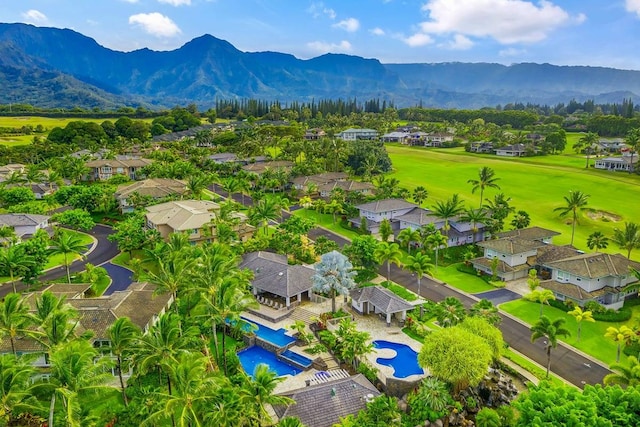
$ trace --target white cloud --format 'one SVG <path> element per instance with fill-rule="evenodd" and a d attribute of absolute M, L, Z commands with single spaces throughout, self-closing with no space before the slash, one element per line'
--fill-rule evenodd
<path fill-rule="evenodd" d="M 456 50 L 466 50 L 471 48 L 475 43 L 466 36 L 460 34 L 456 34 L 452 40 L 446 45 L 449 49 Z"/>
<path fill-rule="evenodd" d="M 429 34 L 438 34 L 455 33 L 478 37 L 490 37 L 503 44 L 538 42 L 546 38 L 549 32 L 566 23 L 572 19 L 566 11 L 547 0 L 540 0 L 537 4 L 524 0 L 458 0 L 454 1 L 446 0 L 429 0 L 422 6 L 422 10 L 429 13 L 430 20 L 420 24 L 423 32 Z"/>
<path fill-rule="evenodd" d="M 370 30 L 368 31 L 372 34 L 378 36 L 383 36 L 385 35 L 385 31 L 378 27 L 377 27 Z"/>
<path fill-rule="evenodd" d="M 336 19 L 337 14 L 333 9 L 325 7 L 322 2 L 314 2 L 307 8 L 307 12 L 311 14 L 315 19 L 323 15 L 328 16 L 332 20 Z"/>
<path fill-rule="evenodd" d="M 169 18 L 159 13 L 155 12 L 153 13 L 133 15 L 129 17 L 129 24 L 141 26 L 144 31 L 157 37 L 171 37 L 181 33 L 180 28 Z"/>
<path fill-rule="evenodd" d="M 499 55 L 502 57 L 509 57 L 520 56 L 526 53 L 527 51 L 523 49 L 518 49 L 511 47 L 510 48 L 504 49 L 499 51 Z"/>
<path fill-rule="evenodd" d="M 339 52 L 343 53 L 346 52 L 350 52 L 352 49 L 352 45 L 348 41 L 344 40 L 339 43 L 340 44 L 321 42 L 323 41 L 316 41 L 307 43 L 307 47 L 318 53 Z"/>
<path fill-rule="evenodd" d="M 26 20 L 27 23 L 36 24 L 46 22 L 48 18 L 47 19 L 46 15 L 39 11 L 34 9 L 31 9 L 26 12 L 22 13 L 22 17 Z"/>
<path fill-rule="evenodd" d="M 360 26 L 360 24 L 358 20 L 354 18 L 349 18 L 332 25 L 333 27 L 342 29 L 348 32 L 354 32 L 358 30 Z"/>
<path fill-rule="evenodd" d="M 626 2 L 625 7 L 628 12 L 634 13 L 638 15 L 639 18 L 640 16 L 640 0 L 626 0 Z"/>
<path fill-rule="evenodd" d="M 434 42 L 433 38 L 427 34 L 423 33 L 417 33 L 413 35 L 402 39 L 406 44 L 412 47 L 417 47 L 426 45 Z"/>
<path fill-rule="evenodd" d="M 140 0 L 120 0 L 122 1 L 133 4 L 138 2 Z"/>
<path fill-rule="evenodd" d="M 163 3 L 168 4 L 173 6 L 190 5 L 191 5 L 191 0 L 158 0 L 159 3 Z"/>

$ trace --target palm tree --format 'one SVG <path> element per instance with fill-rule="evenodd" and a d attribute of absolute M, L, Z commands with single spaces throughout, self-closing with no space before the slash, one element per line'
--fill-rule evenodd
<path fill-rule="evenodd" d="M 268 365 L 264 364 L 258 364 L 255 369 L 252 377 L 246 377 L 241 391 L 242 399 L 250 409 L 250 413 L 253 419 L 252 425 L 271 425 L 271 418 L 264 405 L 288 405 L 295 402 L 291 399 L 284 396 L 280 396 L 273 393 L 278 383 L 284 379 L 277 377 L 277 374 L 270 370 Z"/>
<path fill-rule="evenodd" d="M 409 256 L 407 264 L 404 265 L 408 270 L 415 274 L 417 278 L 417 288 L 418 294 L 421 298 L 421 280 L 423 275 L 426 274 L 431 275 L 434 265 L 430 263 L 431 259 L 428 256 L 418 251 L 414 256 Z M 423 304 L 420 304 L 420 319 L 423 315 Z"/>
<path fill-rule="evenodd" d="M 0 336 L 8 336 L 10 341 L 12 351 L 14 356 L 18 354 L 15 346 L 15 342 L 17 338 L 28 334 L 31 324 L 31 320 L 28 314 L 28 307 L 21 295 L 14 293 L 9 293 L 0 303 Z"/>
<path fill-rule="evenodd" d="M 227 192 L 227 198 L 231 199 L 232 198 L 232 194 L 238 192 L 240 189 L 240 180 L 236 177 L 231 177 L 224 179 L 221 184 L 222 189 Z"/>
<path fill-rule="evenodd" d="M 617 345 L 616 364 L 620 361 L 621 346 L 624 343 L 630 342 L 636 336 L 634 331 L 626 325 L 623 325 L 618 328 L 614 327 L 608 327 L 605 333 L 605 337 L 610 339 L 614 341 Z"/>
<path fill-rule="evenodd" d="M 45 384 L 33 382 L 33 378 L 39 373 L 26 357 L 17 357 L 11 354 L 2 354 L 0 358 L 0 423 L 7 426 L 11 419 L 23 413 L 35 413 L 40 412 L 42 408 L 38 400 L 33 398 Z"/>
<path fill-rule="evenodd" d="M 324 212 L 332 214 L 332 221 L 334 225 L 336 222 L 336 215 L 340 214 L 344 214 L 345 210 L 344 209 L 343 204 L 336 200 L 332 200 L 332 201 L 324 206 Z"/>
<path fill-rule="evenodd" d="M 413 194 L 413 201 L 420 206 L 428 197 L 428 191 L 425 187 L 421 186 L 419 186 L 414 189 Z"/>
<path fill-rule="evenodd" d="M 433 208 L 433 213 L 436 217 L 444 220 L 444 225 L 442 229 L 448 237 L 449 224 L 449 220 L 454 217 L 460 214 L 464 211 L 464 206 L 463 202 L 459 198 L 458 194 L 453 194 L 451 198 L 443 202 L 438 200 Z"/>
<path fill-rule="evenodd" d="M 640 150 L 640 128 L 633 128 L 628 131 L 625 139 L 626 143 L 629 147 L 629 149 L 631 156 L 630 162 L 629 173 L 633 172 L 634 166 L 634 158 Z"/>
<path fill-rule="evenodd" d="M 552 349 L 557 347 L 559 337 L 566 337 L 570 336 L 570 332 L 563 327 L 565 320 L 564 318 L 558 318 L 552 322 L 548 317 L 543 315 L 531 328 L 532 335 L 531 336 L 531 343 L 541 338 L 544 338 L 545 347 L 547 355 L 547 359 L 546 376 L 549 377 L 551 361 L 551 353 Z"/>
<path fill-rule="evenodd" d="M 16 276 L 22 276 L 27 272 L 29 268 L 35 265 L 35 261 L 33 257 L 26 254 L 22 246 L 12 246 L 5 248 L 0 248 L 0 270 L 9 275 L 14 294 L 16 291 L 16 286 L 15 282 Z"/>
<path fill-rule="evenodd" d="M 580 342 L 581 332 L 581 326 L 582 322 L 596 322 L 590 310 L 583 311 L 581 307 L 577 306 L 572 310 L 567 313 L 575 317 L 578 326 L 577 331 L 577 341 Z"/>
<path fill-rule="evenodd" d="M 207 175 L 199 173 L 189 176 L 187 183 L 187 189 L 191 196 L 199 200 L 202 198 L 202 194 L 206 188 L 210 185 L 212 180 Z"/>
<path fill-rule="evenodd" d="M 35 300 L 35 312 L 31 314 L 33 324 L 37 325 L 40 333 L 34 336 L 41 344 L 50 350 L 54 347 L 75 338 L 75 331 L 78 325 L 78 313 L 72 306 L 66 303 L 66 296 L 57 297 L 49 291 L 45 291 Z"/>
<path fill-rule="evenodd" d="M 495 177 L 495 172 L 491 167 L 484 166 L 479 170 L 478 175 L 478 179 L 470 179 L 466 182 L 473 185 L 472 190 L 473 195 L 479 188 L 480 192 L 480 208 L 482 207 L 483 197 L 484 192 L 485 188 L 495 188 L 500 189 L 499 185 L 495 183 L 500 179 Z"/>
<path fill-rule="evenodd" d="M 157 286 L 153 293 L 157 295 L 169 293 L 173 296 L 174 306 L 177 314 L 178 306 L 177 302 L 178 295 L 190 281 L 188 273 L 196 261 L 196 258 L 179 257 L 175 256 L 167 261 L 159 260 L 157 266 L 157 273 L 150 271 L 146 274 L 146 279 L 151 283 Z"/>
<path fill-rule="evenodd" d="M 480 317 L 484 319 L 492 325 L 497 326 L 501 322 L 501 318 L 498 311 L 497 307 L 489 300 L 483 298 L 472 306 L 470 310 L 470 315 L 476 317 Z"/>
<path fill-rule="evenodd" d="M 447 246 L 448 242 L 447 237 L 441 234 L 439 230 L 434 234 L 432 234 L 427 237 L 426 241 L 429 247 L 435 249 L 435 266 L 436 272 L 438 267 L 439 250 L 441 246 Z"/>
<path fill-rule="evenodd" d="M 68 258 L 70 254 L 74 256 L 78 255 L 82 255 L 87 249 L 86 245 L 82 241 L 82 240 L 78 235 L 69 233 L 60 229 L 58 229 L 51 241 L 51 245 L 49 249 L 50 254 L 54 255 L 58 254 L 62 254 L 64 259 L 64 264 L 68 281 L 71 284 L 70 269 L 69 270 L 70 263 Z"/>
<path fill-rule="evenodd" d="M 278 209 L 278 205 L 274 199 L 265 197 L 257 202 L 253 206 L 249 211 L 249 218 L 253 224 L 257 226 L 262 225 L 264 228 L 264 232 L 266 235 L 269 221 L 273 221 L 279 218 Z"/>
<path fill-rule="evenodd" d="M 637 357 L 629 355 L 627 364 L 617 363 L 610 365 L 609 369 L 615 372 L 607 375 L 603 378 L 603 383 L 606 385 L 617 385 L 634 387 L 640 385 L 640 363 Z"/>
<path fill-rule="evenodd" d="M 577 152 L 584 152 L 586 155 L 586 164 L 585 168 L 589 167 L 590 156 L 594 149 L 594 145 L 599 142 L 599 134 L 592 132 L 588 132 L 581 137 L 573 146 L 573 149 Z"/>
<path fill-rule="evenodd" d="M 410 227 L 409 227 L 400 231 L 397 237 L 397 240 L 402 243 L 407 245 L 407 251 L 410 255 L 411 242 L 419 242 L 421 239 L 420 232 Z"/>
<path fill-rule="evenodd" d="M 116 369 L 118 373 L 124 404 L 128 407 L 128 403 L 123 376 L 124 359 L 127 354 L 132 351 L 141 334 L 141 330 L 126 317 L 120 317 L 109 327 L 107 331 L 110 342 L 110 348 L 111 352 L 116 358 Z"/>
<path fill-rule="evenodd" d="M 54 388 L 51 398 L 49 418 L 49 425 L 54 427 L 54 413 L 56 397 L 60 396 L 64 411 L 66 424 L 71 426 L 80 425 L 83 415 L 83 409 L 80 404 L 80 399 L 87 399 L 91 394 L 94 399 L 98 399 L 105 393 L 114 388 L 105 385 L 111 377 L 109 367 L 110 359 L 103 357 L 99 357 L 98 353 L 87 340 L 74 340 L 56 347 L 51 354 L 50 381 Z"/>
<path fill-rule="evenodd" d="M 391 262 L 399 266 L 401 263 L 402 254 L 397 243 L 392 243 L 382 242 L 377 245 L 373 255 L 377 262 L 380 264 L 386 263 L 387 275 L 387 281 L 390 282 L 390 268 Z"/>
<path fill-rule="evenodd" d="M 552 291 L 548 289 L 535 289 L 530 293 L 525 296 L 527 300 L 540 303 L 540 308 L 539 317 L 541 317 L 543 313 L 543 308 L 544 304 L 549 304 L 549 301 L 556 299 Z"/>
<path fill-rule="evenodd" d="M 609 241 L 608 237 L 606 237 L 603 233 L 599 231 L 595 231 L 588 236 L 587 241 L 587 245 L 590 250 L 596 249 L 595 250 L 596 253 L 601 249 L 607 248 Z"/>
<path fill-rule="evenodd" d="M 570 191 L 569 196 L 563 196 L 566 204 L 565 206 L 555 208 L 554 211 L 557 211 L 562 218 L 570 214 L 572 215 L 572 231 L 571 240 L 570 244 L 573 245 L 574 240 L 575 228 L 578 218 L 578 211 L 583 209 L 588 203 L 588 198 L 591 196 L 578 190 Z"/>
<path fill-rule="evenodd" d="M 16 235 L 14 229 L 3 224 L 0 228 L 0 244 L 5 247 L 13 246 L 13 243 L 16 239 Z"/>
<path fill-rule="evenodd" d="M 463 321 L 467 314 L 463 304 L 456 297 L 446 297 L 445 299 L 436 305 L 435 309 L 436 317 L 440 326 L 443 327 L 449 327 L 457 325 Z"/>
<path fill-rule="evenodd" d="M 354 278 L 357 273 L 353 268 L 353 266 L 346 256 L 336 251 L 332 251 L 322 255 L 320 261 L 314 265 L 315 273 L 312 277 L 313 290 L 327 294 L 331 297 L 332 303 L 332 312 L 335 313 L 336 309 L 335 302 L 335 298 L 337 294 L 347 295 L 350 289 L 355 288 L 355 283 Z"/>
<path fill-rule="evenodd" d="M 488 219 L 487 211 L 482 208 L 478 209 L 469 209 L 465 210 L 463 214 L 461 215 L 460 220 L 466 222 L 471 223 L 472 231 L 474 234 L 478 232 L 478 223 L 485 223 Z"/>
<path fill-rule="evenodd" d="M 636 223 L 626 223 L 625 221 L 625 226 L 623 230 L 618 229 L 614 229 L 614 234 L 611 239 L 614 243 L 618 245 L 620 249 L 624 249 L 627 250 L 627 257 L 629 260 L 632 250 L 640 248 L 640 226 Z"/>

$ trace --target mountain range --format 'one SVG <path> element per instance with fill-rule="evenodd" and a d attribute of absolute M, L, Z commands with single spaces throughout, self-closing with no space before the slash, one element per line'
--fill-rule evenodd
<path fill-rule="evenodd" d="M 41 107 L 59 107 L 110 108 L 125 105 L 141 105 L 153 108 L 194 103 L 203 108 L 213 106 L 215 99 L 246 98 L 287 101 L 306 101 L 337 98 L 366 100 L 375 98 L 391 101 L 399 107 L 418 105 L 447 108 L 476 108 L 516 102 L 554 105 L 574 99 L 581 101 L 592 99 L 598 102 L 621 102 L 623 98 L 636 98 L 640 91 L 640 71 L 595 67 L 524 63 L 507 66 L 494 63 L 440 63 L 384 64 L 377 60 L 342 54 L 327 54 L 304 61 L 284 52 L 242 52 L 226 41 L 205 34 L 172 51 L 153 51 L 146 48 L 129 52 L 115 51 L 101 46 L 93 39 L 72 30 L 41 27 L 17 23 L 0 25 L 0 84 L 4 89 L 0 94 L 0 103 L 26 103 Z"/>

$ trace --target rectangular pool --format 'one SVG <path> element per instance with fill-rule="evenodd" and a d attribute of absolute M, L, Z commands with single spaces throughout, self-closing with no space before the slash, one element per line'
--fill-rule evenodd
<path fill-rule="evenodd" d="M 276 330 L 270 328 L 257 322 L 242 318 L 246 322 L 250 323 L 243 329 L 246 331 L 255 333 L 257 337 L 278 347 L 285 347 L 295 342 L 296 338 L 290 336 L 285 334 L 286 330 L 283 328 Z M 251 330 L 251 325 L 258 329 Z"/>
<path fill-rule="evenodd" d="M 288 361 L 296 365 L 305 369 L 309 368 L 312 365 L 313 361 L 306 357 L 287 349 L 287 350 L 280 354 L 280 360 Z"/>
<path fill-rule="evenodd" d="M 294 376 L 302 372 L 302 370 L 284 361 L 277 358 L 276 354 L 257 346 L 253 346 L 239 352 L 237 354 L 245 371 L 249 376 L 253 376 L 254 371 L 257 365 L 262 364 L 266 364 L 270 370 L 274 372 L 279 376 L 290 375 Z"/>

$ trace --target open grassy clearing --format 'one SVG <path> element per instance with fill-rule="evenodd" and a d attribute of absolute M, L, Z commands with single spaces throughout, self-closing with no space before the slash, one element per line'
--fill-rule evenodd
<path fill-rule="evenodd" d="M 558 318 L 566 319 L 565 327 L 571 332 L 571 336 L 561 340 L 572 346 L 609 365 L 615 363 L 617 348 L 617 344 L 604 336 L 607 328 L 611 326 L 618 328 L 623 324 L 631 327 L 640 320 L 640 307 L 631 307 L 633 314 L 630 320 L 623 322 L 606 322 L 598 321 L 594 323 L 582 322 L 581 342 L 577 342 L 577 323 L 574 317 L 557 308 L 545 305 L 542 312 L 552 321 Z M 538 321 L 539 317 L 540 304 L 521 299 L 501 304 L 499 308 L 531 325 Z M 621 354 L 621 363 L 626 363 L 626 356 Z"/>
<path fill-rule="evenodd" d="M 492 286 L 479 277 L 471 275 L 467 273 L 459 271 L 457 268 L 459 264 L 453 264 L 445 267 L 441 266 L 438 267 L 437 272 L 434 268 L 434 277 L 446 283 L 455 288 L 471 294 L 489 291 L 497 289 L 496 287 Z"/>
<path fill-rule="evenodd" d="M 503 192 L 512 199 L 512 205 L 529 213 L 533 224 L 563 233 L 554 239 L 554 243 L 568 244 L 571 236 L 571 222 L 569 218 L 561 219 L 553 209 L 564 205 L 564 196 L 574 189 L 590 194 L 588 208 L 613 214 L 619 217 L 617 221 L 590 218 L 586 212 L 582 212 L 576 229 L 575 246 L 586 250 L 586 237 L 595 230 L 611 235 L 615 226 L 623 226 L 624 221 L 637 221 L 640 217 L 640 177 L 623 173 L 610 173 L 603 171 L 586 170 L 573 160 L 584 162 L 584 157 L 567 155 L 517 159 L 466 153 L 463 149 L 428 149 L 388 144 L 387 148 L 394 166 L 394 171 L 390 175 L 400 180 L 401 184 L 410 189 L 423 185 L 429 190 L 429 197 L 424 205 L 428 207 L 433 205 L 436 200 L 443 200 L 456 193 L 471 206 L 476 207 L 479 203 L 479 193 L 473 194 L 468 180 L 477 178 L 478 170 L 483 166 L 488 166 L 495 170 L 501 190 L 485 189 L 485 198 L 491 198 L 498 192 Z M 620 252 L 614 245 L 609 245 L 608 252 Z M 633 259 L 640 259 L 640 251 L 636 251 Z"/>

